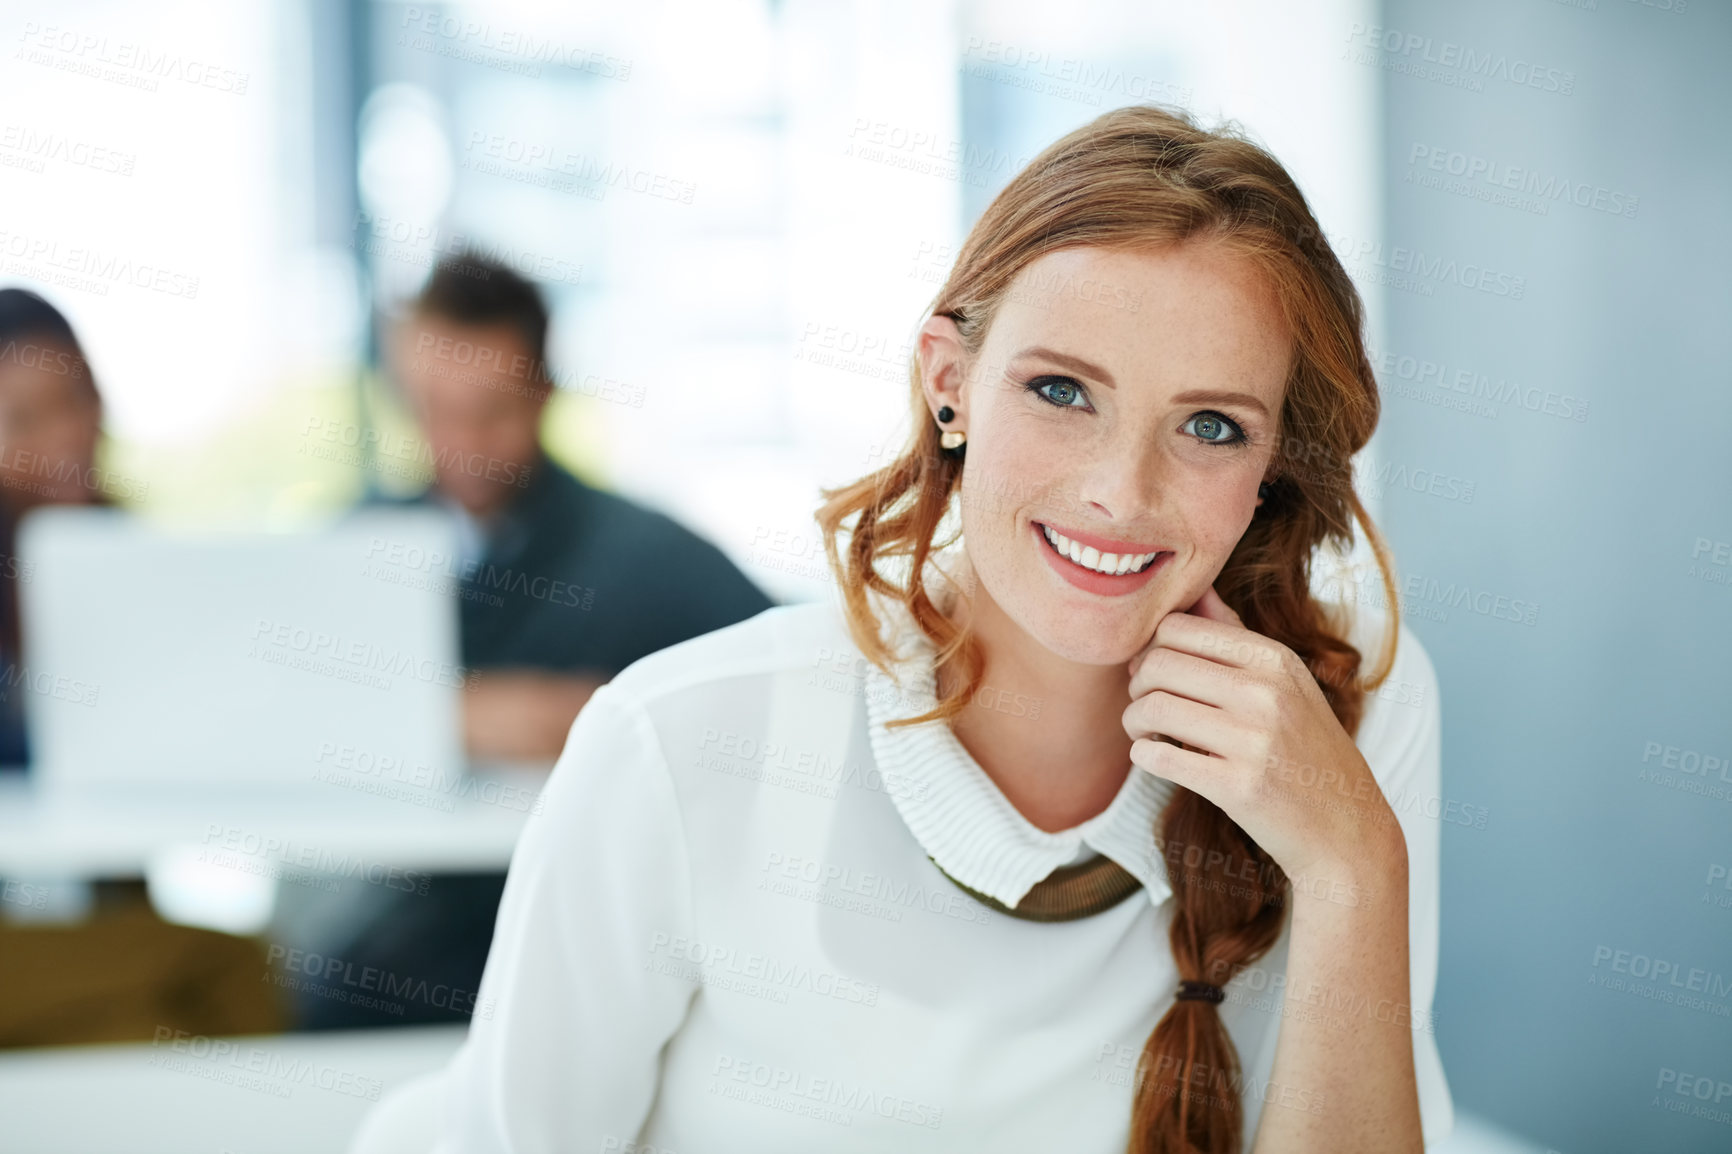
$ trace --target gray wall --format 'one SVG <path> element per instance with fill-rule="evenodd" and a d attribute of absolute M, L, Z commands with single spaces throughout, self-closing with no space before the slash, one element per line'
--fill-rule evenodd
<path fill-rule="evenodd" d="M 1381 24 L 1401 34 L 1358 60 L 1384 71 L 1388 214 L 1382 247 L 1353 264 L 1355 274 L 1386 281 L 1384 524 L 1409 587 L 1402 606 L 1441 674 L 1445 796 L 1489 812 L 1485 829 L 1444 824 L 1443 931 L 1436 1032 L 1458 1105 L 1566 1152 L 1732 1151 L 1732 826 L 1732 490 L 1732 5 L 1719 0 L 1579 0 L 1583 7 L 1541 0 L 1387 1 Z M 1532 206 L 1486 199 L 1526 181 Z M 1554 200 L 1545 182 L 1570 182 Z"/>

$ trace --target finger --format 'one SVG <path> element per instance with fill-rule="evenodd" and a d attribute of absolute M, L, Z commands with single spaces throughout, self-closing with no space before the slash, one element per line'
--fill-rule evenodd
<path fill-rule="evenodd" d="M 1243 629 L 1242 618 L 1223 601 L 1214 587 L 1210 586 L 1198 600 L 1185 610 L 1176 612 Z M 1156 633 L 1138 654 L 1131 659 L 1127 667 L 1133 679 L 1149 653 L 1160 646 L 1160 631 L 1158 627 Z"/>
<path fill-rule="evenodd" d="M 1130 681 L 1129 696 L 1133 701 L 1158 688 L 1209 705 L 1228 710 L 1243 710 L 1257 703 L 1256 697 L 1263 683 L 1242 669 L 1169 647 L 1156 647 L 1142 658 Z"/>
<path fill-rule="evenodd" d="M 1243 622 L 1239 615 L 1224 602 L 1212 584 L 1204 593 L 1200 599 L 1184 612 L 1188 614 L 1236 626 L 1243 627 Z"/>
<path fill-rule="evenodd" d="M 1122 714 L 1121 723 L 1133 741 L 1154 735 L 1171 737 L 1199 751 L 1224 757 L 1242 756 L 1249 750 L 1242 722 L 1228 711 L 1160 690 L 1156 690 L 1131 703 Z"/>
<path fill-rule="evenodd" d="M 1275 673 L 1283 669 L 1282 646 L 1272 640 L 1245 627 L 1186 613 L 1174 612 L 1162 619 L 1156 630 L 1155 645 L 1175 649 L 1227 665 Z"/>
<path fill-rule="evenodd" d="M 1130 758 L 1137 768 L 1201 795 L 1226 811 L 1225 801 L 1233 796 L 1230 772 L 1224 760 L 1204 753 L 1183 749 L 1176 745 L 1147 738 L 1133 741 Z"/>
<path fill-rule="evenodd" d="M 1142 664 L 1150 653 L 1160 647 L 1160 630 L 1158 625 L 1157 630 L 1143 647 L 1126 665 L 1132 677 L 1136 677 Z M 1205 619 L 1211 619 L 1208 615 L 1211 610 L 1203 604 L 1213 597 L 1218 602 L 1219 598 L 1211 586 L 1200 599 L 1184 610 L 1176 610 L 1172 612 L 1201 616 Z M 1232 613 L 1229 608 L 1226 613 Z M 1222 609 L 1226 608 L 1222 602 Z"/>
<path fill-rule="evenodd" d="M 1133 678 L 1137 673 L 1141 664 L 1151 652 L 1160 647 L 1160 635 L 1159 622 L 1157 628 L 1142 648 L 1127 662 L 1127 667 Z M 1189 615 L 1198 615 L 1199 608 L 1214 592 L 1212 586 L 1201 599 L 1185 610 L 1175 610 L 1170 613 L 1181 613 Z M 1230 608 L 1225 611 L 1231 613 Z"/>

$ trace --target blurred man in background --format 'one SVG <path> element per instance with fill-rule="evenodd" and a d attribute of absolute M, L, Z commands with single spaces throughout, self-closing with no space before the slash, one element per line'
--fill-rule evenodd
<path fill-rule="evenodd" d="M 280 1029 L 287 1018 L 271 987 L 257 980 L 267 961 L 261 941 L 165 923 L 154 913 L 141 880 L 7 879 L 0 914 L 0 1047 L 150 1039 L 160 1027 L 198 1034 L 256 1033 Z M 89 364 L 68 320 L 44 298 L 23 288 L 0 289 L 0 769 L 23 773 L 31 759 L 22 701 L 34 682 L 22 657 L 18 583 L 32 578 L 13 552 L 18 525 L 31 511 L 48 506 L 114 507 L 95 461 L 102 424 L 102 402 Z"/>
<path fill-rule="evenodd" d="M 441 261 L 411 308 L 389 334 L 389 369 L 419 427 L 435 469 L 435 483 L 406 503 L 435 503 L 450 510 L 459 526 L 461 649 L 473 680 L 463 693 L 465 741 L 474 762 L 551 762 L 558 755 L 576 715 L 593 690 L 642 656 L 755 615 L 775 604 L 716 547 L 663 514 L 586 484 L 548 457 L 538 440 L 541 417 L 555 386 L 545 358 L 549 315 L 538 288 L 505 265 L 468 252 Z M 505 874 L 437 876 L 426 894 L 372 895 L 387 902 L 384 912 L 327 949 L 347 962 L 474 993 L 485 963 Z M 414 1004 L 398 1016 L 327 999 L 306 998 L 301 1021 L 311 1029 L 466 1019 L 464 1012 Z"/>
<path fill-rule="evenodd" d="M 471 253 L 441 261 L 411 310 L 390 333 L 390 370 L 416 419 L 435 467 L 435 484 L 408 501 L 440 503 L 457 517 L 462 548 L 461 638 L 464 664 L 481 675 L 465 694 L 465 738 L 474 759 L 548 761 L 557 756 L 576 713 L 593 689 L 641 656 L 754 615 L 773 603 L 716 547 L 663 514 L 581 482 L 541 450 L 540 419 L 555 385 L 545 357 L 549 315 L 537 288 L 506 266 Z"/>

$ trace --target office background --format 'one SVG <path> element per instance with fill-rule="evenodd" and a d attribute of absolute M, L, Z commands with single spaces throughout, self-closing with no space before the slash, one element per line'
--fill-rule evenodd
<path fill-rule="evenodd" d="M 719 545 L 779 601 L 825 596 L 828 577 L 810 518 L 818 487 L 858 477 L 902 444 L 908 343 L 971 221 L 1019 166 L 1057 135 L 1116 105 L 1151 100 L 1239 120 L 1291 168 L 1366 297 L 1385 413 L 1358 475 L 1401 568 L 1403 616 L 1429 648 L 1444 686 L 1443 939 L 1436 1032 L 1464 1129 L 1492 1149 L 1717 1151 L 1732 1147 L 1732 1067 L 1732 673 L 1732 357 L 1727 352 L 1732 6 L 1704 0 L 1512 0 L 1201 4 L 888 2 L 414 5 L 370 0 L 277 0 L 252 4 L 18 3 L 6 12 L 0 87 L 0 282 L 38 288 L 69 314 L 107 398 L 109 487 L 148 518 L 196 526 L 310 525 L 371 489 L 406 491 L 427 478 L 413 460 L 378 451 L 408 420 L 375 368 L 380 324 L 442 253 L 469 239 L 539 280 L 550 296 L 561 387 L 544 432 L 550 451 L 585 477 L 663 508 Z"/>

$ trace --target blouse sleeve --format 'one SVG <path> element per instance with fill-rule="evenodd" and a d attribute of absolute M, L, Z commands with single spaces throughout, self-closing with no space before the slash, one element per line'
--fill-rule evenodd
<path fill-rule="evenodd" d="M 1440 844 L 1442 823 L 1472 824 L 1476 814 L 1444 798 L 1441 786 L 1441 702 L 1435 669 L 1417 637 L 1404 622 L 1400 625 L 1397 658 L 1388 680 L 1376 691 L 1389 725 L 1391 753 L 1384 765 L 1372 765 L 1403 832 L 1408 853 L 1411 1004 L 1415 1066 L 1424 1144 L 1428 1149 L 1443 1141 L 1454 1129 L 1453 1103 L 1436 1042 L 1432 1009 L 1438 970 L 1440 930 Z"/>
<path fill-rule="evenodd" d="M 564 1150 L 630 1149 L 655 1099 L 662 1047 L 683 1021 L 697 982 L 655 962 L 669 955 L 656 944 L 692 938 L 693 910 L 689 857 L 677 799 L 658 738 L 643 707 L 610 683 L 599 688 L 581 710 L 513 854 L 468 1035 L 446 1070 L 445 1127 L 433 1154 L 548 1154 Z"/>

